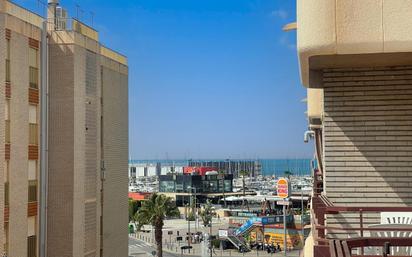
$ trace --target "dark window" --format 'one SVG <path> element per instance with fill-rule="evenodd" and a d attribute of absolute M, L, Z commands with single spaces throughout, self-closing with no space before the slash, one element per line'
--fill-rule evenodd
<path fill-rule="evenodd" d="M 5 185 L 5 196 L 4 194 L 5 198 L 5 205 L 9 205 L 9 182 L 6 182 Z"/>
<path fill-rule="evenodd" d="M 29 79 L 30 88 L 37 89 L 38 89 L 39 72 L 40 71 L 36 68 L 31 66 L 29 68 L 29 72 L 30 76 Z"/>
<path fill-rule="evenodd" d="M 30 236 L 29 238 L 28 236 L 27 252 L 27 256 L 30 257 L 36 257 L 36 250 L 37 252 L 36 245 L 36 236 Z"/>
<path fill-rule="evenodd" d="M 28 198 L 28 202 L 36 202 L 37 200 L 37 182 L 36 180 L 33 180 L 29 181 L 29 183 Z"/>

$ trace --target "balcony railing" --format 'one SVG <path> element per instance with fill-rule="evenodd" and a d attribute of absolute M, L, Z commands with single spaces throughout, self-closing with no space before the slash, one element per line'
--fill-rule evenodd
<path fill-rule="evenodd" d="M 401 247 L 409 249 L 412 249 L 412 240 L 409 236 L 405 238 L 405 235 L 412 235 L 412 226 L 401 224 L 386 224 L 369 226 L 365 225 L 365 215 L 373 213 L 378 214 L 385 212 L 412 212 L 412 207 L 364 207 L 336 206 L 331 203 L 326 196 L 320 195 L 315 195 L 312 199 L 311 221 L 314 244 L 314 256 L 319 257 L 370 256 L 384 256 L 385 252 L 390 254 Z M 337 225 L 326 225 L 326 215 L 346 214 L 345 213 L 355 214 L 358 218 L 358 222 L 349 223 Z M 347 245 L 347 253 L 342 249 L 333 248 L 333 245 L 336 240 L 343 241 L 343 245 Z M 350 232 L 351 238 L 347 239 L 337 238 L 337 234 L 343 235 Z M 403 256 L 411 256 L 412 250 L 410 254 Z M 386 236 L 382 235 L 385 232 Z"/>

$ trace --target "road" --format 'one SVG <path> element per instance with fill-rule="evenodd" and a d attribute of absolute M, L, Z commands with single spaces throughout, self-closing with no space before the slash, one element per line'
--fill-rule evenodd
<path fill-rule="evenodd" d="M 155 250 L 155 248 L 153 247 L 149 244 L 143 241 L 130 237 L 129 238 L 129 257 L 135 257 L 152 256 L 151 252 Z M 180 255 L 174 254 L 169 253 L 164 251 L 163 254 L 164 257 L 180 257 Z"/>

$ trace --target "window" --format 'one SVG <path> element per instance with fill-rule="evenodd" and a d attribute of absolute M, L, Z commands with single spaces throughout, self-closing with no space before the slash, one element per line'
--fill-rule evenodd
<path fill-rule="evenodd" d="M 37 106 L 35 105 L 29 105 L 29 123 L 35 124 L 39 123 L 37 121 Z"/>
<path fill-rule="evenodd" d="M 35 105 L 30 105 L 29 108 L 29 144 L 32 145 L 38 145 L 38 134 L 37 115 L 37 106 Z"/>
<path fill-rule="evenodd" d="M 32 145 L 38 145 L 38 125 L 36 124 L 29 124 L 29 144 Z"/>
<path fill-rule="evenodd" d="M 31 70 L 29 70 L 30 76 L 29 80 L 30 82 L 30 88 L 37 89 L 38 89 L 38 69 L 33 67 L 28 68 Z"/>
<path fill-rule="evenodd" d="M 209 181 L 209 192 L 213 193 L 215 192 L 219 192 L 218 189 L 218 182 L 216 181 Z"/>
<path fill-rule="evenodd" d="M 184 192 L 184 183 L 182 182 L 177 182 L 175 186 L 176 187 L 175 189 L 176 191 L 174 192 Z"/>
<path fill-rule="evenodd" d="M 28 179 L 29 181 L 33 181 L 37 179 L 37 161 L 35 160 L 29 160 L 28 163 Z"/>
<path fill-rule="evenodd" d="M 30 47 L 29 50 L 29 78 L 30 88 L 37 89 L 38 89 L 39 78 L 38 61 L 38 50 Z"/>
<path fill-rule="evenodd" d="M 10 120 L 6 120 L 5 123 L 5 142 L 6 144 L 10 144 Z"/>
<path fill-rule="evenodd" d="M 232 192 L 232 181 L 230 180 L 225 180 L 224 183 L 225 188 L 225 192 Z"/>
<path fill-rule="evenodd" d="M 6 254 L 7 257 L 8 251 L 9 235 L 9 225 L 8 221 L 7 224 L 5 221 L 4 226 L 4 236 L 5 240 L 4 245 L 4 250 Z"/>
<path fill-rule="evenodd" d="M 31 216 L 32 217 L 28 217 L 27 223 L 28 225 L 27 232 L 28 232 L 27 236 L 29 237 L 31 236 L 35 236 L 36 234 L 36 218 L 35 216 Z"/>
<path fill-rule="evenodd" d="M 162 192 L 175 192 L 175 188 L 174 181 L 160 181 L 159 186 L 159 191 Z"/>
<path fill-rule="evenodd" d="M 8 182 L 9 174 L 9 161 L 7 160 L 3 163 L 5 163 L 4 168 L 4 181 L 7 182 Z"/>
<path fill-rule="evenodd" d="M 30 181 L 29 182 L 28 198 L 28 202 L 36 202 L 37 200 L 37 180 L 32 180 Z"/>
<path fill-rule="evenodd" d="M 5 105 L 5 120 L 10 120 L 10 100 L 7 99 Z"/>
<path fill-rule="evenodd" d="M 8 144 L 10 143 L 10 100 L 6 100 L 5 107 L 5 143 Z"/>
<path fill-rule="evenodd" d="M 4 186 L 5 193 L 4 196 L 5 205 L 9 205 L 9 182 L 6 182 Z"/>
<path fill-rule="evenodd" d="M 28 240 L 27 247 L 27 256 L 30 257 L 36 257 L 36 253 L 37 251 L 36 246 L 37 240 L 35 235 L 31 236 L 30 236 L 26 239 Z"/>
<path fill-rule="evenodd" d="M 6 54 L 6 82 L 10 82 L 10 76 L 11 78 L 10 71 L 11 73 L 10 66 L 10 39 L 7 39 L 6 42 L 7 53 Z"/>

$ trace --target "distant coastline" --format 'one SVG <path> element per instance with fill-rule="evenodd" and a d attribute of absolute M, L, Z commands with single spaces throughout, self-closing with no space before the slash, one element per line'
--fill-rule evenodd
<path fill-rule="evenodd" d="M 285 158 L 283 159 L 255 159 L 260 162 L 262 166 L 262 175 L 269 176 L 274 175 L 278 176 L 282 176 L 285 171 L 289 171 L 296 175 L 311 175 L 311 159 L 307 158 Z M 161 159 L 159 160 L 129 160 L 129 164 L 153 164 L 160 163 L 164 165 L 187 166 L 189 160 L 180 160 L 182 159 L 170 160 Z M 196 159 L 196 161 L 225 161 L 225 159 Z M 248 160 L 253 160 L 251 159 L 231 159 L 231 161 Z"/>

